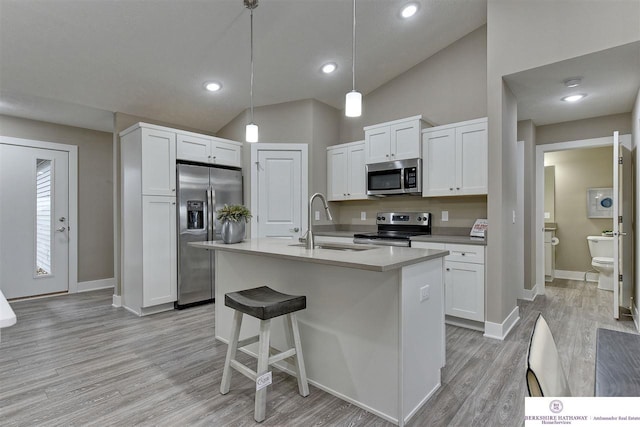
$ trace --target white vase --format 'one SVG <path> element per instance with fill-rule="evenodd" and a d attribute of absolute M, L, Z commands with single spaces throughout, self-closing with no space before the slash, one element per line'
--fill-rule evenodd
<path fill-rule="evenodd" d="M 240 242 L 244 239 L 245 235 L 245 222 L 242 220 L 237 222 L 227 220 L 222 222 L 221 235 L 223 242 L 227 244 Z"/>

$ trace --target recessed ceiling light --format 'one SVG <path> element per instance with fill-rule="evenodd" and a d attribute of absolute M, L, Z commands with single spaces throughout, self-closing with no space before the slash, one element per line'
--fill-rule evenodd
<path fill-rule="evenodd" d="M 220 83 L 216 82 L 206 82 L 205 85 L 206 90 L 213 92 L 216 92 L 221 90 L 222 86 Z"/>
<path fill-rule="evenodd" d="M 337 69 L 337 65 L 334 63 L 332 62 L 324 64 L 321 68 L 321 71 L 326 74 L 328 74 L 332 73 Z"/>
<path fill-rule="evenodd" d="M 416 3 L 407 3 L 401 10 L 401 16 L 406 19 L 411 17 L 415 15 L 418 10 L 418 4 Z"/>
<path fill-rule="evenodd" d="M 582 78 L 580 77 L 574 77 L 566 79 L 564 81 L 565 86 L 569 88 L 573 88 L 579 86 L 581 83 Z"/>
<path fill-rule="evenodd" d="M 586 97 L 586 94 L 576 94 L 574 95 L 566 96 L 560 99 L 563 101 L 572 103 L 575 102 L 576 102 Z"/>

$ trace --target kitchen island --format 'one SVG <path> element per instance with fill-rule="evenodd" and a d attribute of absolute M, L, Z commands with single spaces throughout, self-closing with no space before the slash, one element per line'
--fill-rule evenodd
<path fill-rule="evenodd" d="M 445 361 L 443 259 L 447 251 L 379 246 L 351 245 L 328 245 L 324 248 L 309 250 L 288 240 L 272 239 L 254 239 L 230 245 L 219 242 L 190 243 L 194 247 L 215 250 L 215 334 L 217 339 L 228 343 L 233 311 L 224 305 L 224 293 L 266 285 L 278 291 L 307 297 L 307 308 L 298 314 L 302 345 L 309 383 L 399 425 L 404 425 L 440 386 L 440 371 Z M 281 349 L 286 346 L 280 319 L 276 319 L 272 334 L 272 346 Z M 255 335 L 258 328 L 258 321 L 246 315 L 240 339 Z M 292 374 L 292 366 L 282 362 L 278 367 Z M 255 354 L 255 347 L 247 347 Z"/>

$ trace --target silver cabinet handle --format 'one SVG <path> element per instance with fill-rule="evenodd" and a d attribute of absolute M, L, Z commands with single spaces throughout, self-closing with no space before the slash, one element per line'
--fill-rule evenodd
<path fill-rule="evenodd" d="M 58 232 L 63 232 L 67 229 L 64 226 L 62 227 L 60 227 L 55 230 Z"/>
<path fill-rule="evenodd" d="M 446 271 L 450 271 L 451 269 L 450 268 L 446 268 Z"/>

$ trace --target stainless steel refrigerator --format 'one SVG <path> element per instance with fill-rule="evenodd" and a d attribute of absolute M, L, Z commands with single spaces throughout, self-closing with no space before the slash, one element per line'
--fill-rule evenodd
<path fill-rule="evenodd" d="M 227 204 L 243 204 L 242 172 L 238 169 L 178 163 L 177 168 L 178 231 L 178 292 L 176 308 L 183 308 L 193 305 L 212 301 L 215 297 L 214 268 L 214 252 L 194 248 L 187 245 L 189 242 L 215 240 L 220 240 L 220 223 L 216 217 L 217 210 Z"/>

